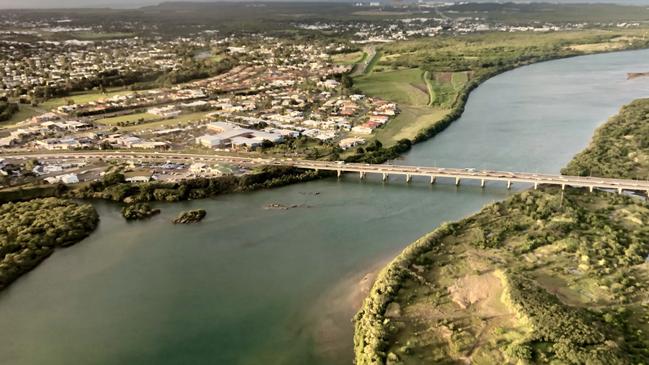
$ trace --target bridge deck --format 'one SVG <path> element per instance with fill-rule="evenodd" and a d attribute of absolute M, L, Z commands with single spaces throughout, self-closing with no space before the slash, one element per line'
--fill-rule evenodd
<path fill-rule="evenodd" d="M 339 174 L 352 172 L 358 173 L 362 179 L 367 174 L 380 174 L 385 178 L 391 175 L 405 176 L 407 182 L 414 176 L 428 177 L 433 183 L 437 177 L 454 178 L 457 185 L 462 180 L 479 180 L 483 186 L 487 181 L 499 181 L 506 182 L 508 187 L 513 183 L 527 183 L 537 186 L 542 184 L 546 185 L 584 187 L 591 189 L 608 189 L 649 192 L 649 181 L 643 180 L 619 179 L 530 173 L 524 172 L 514 172 L 449 168 L 384 164 L 380 165 L 323 161 L 283 159 L 268 159 L 239 157 L 218 155 L 142 152 L 129 152 L 86 151 L 82 152 L 8 154 L 3 158 L 22 158 L 55 159 L 60 160 L 98 158 L 118 160 L 144 160 L 167 161 L 200 162 L 224 162 L 257 165 L 269 165 L 292 166 L 305 169 L 334 171 Z"/>

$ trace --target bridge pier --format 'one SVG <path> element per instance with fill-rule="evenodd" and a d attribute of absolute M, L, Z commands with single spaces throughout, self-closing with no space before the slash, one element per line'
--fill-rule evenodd
<path fill-rule="evenodd" d="M 341 172 L 342 174 L 341 170 L 337 170 L 337 177 L 340 178 L 341 176 Z"/>
<path fill-rule="evenodd" d="M 565 184 L 561 184 L 561 190 L 564 191 L 565 189 Z"/>
<path fill-rule="evenodd" d="M 389 174 L 385 173 L 382 174 L 382 179 L 384 182 L 388 181 L 389 177 Z"/>
<path fill-rule="evenodd" d="M 623 190 L 622 188 L 618 188 L 618 194 L 622 194 Z"/>
<path fill-rule="evenodd" d="M 461 181 L 460 177 L 456 177 L 455 180 L 455 185 L 458 186 L 459 186 Z"/>
<path fill-rule="evenodd" d="M 409 183 L 411 182 L 412 178 L 411 174 L 406 174 L 406 182 Z"/>
<path fill-rule="evenodd" d="M 485 179 L 481 179 L 480 185 L 482 189 L 483 188 L 485 187 Z"/>
<path fill-rule="evenodd" d="M 361 180 L 365 179 L 366 175 L 366 173 L 362 171 L 359 172 L 359 177 Z"/>
<path fill-rule="evenodd" d="M 534 190 L 537 190 L 538 188 L 538 182 L 534 182 Z"/>
<path fill-rule="evenodd" d="M 590 187 L 589 185 L 589 192 L 591 192 L 592 193 L 594 189 L 595 188 L 591 185 Z"/>
<path fill-rule="evenodd" d="M 435 176 L 430 176 L 430 184 L 435 184 L 436 178 Z"/>
<path fill-rule="evenodd" d="M 509 179 L 507 182 L 507 188 L 508 190 L 511 189 L 512 183 L 511 179 L 510 181 Z"/>

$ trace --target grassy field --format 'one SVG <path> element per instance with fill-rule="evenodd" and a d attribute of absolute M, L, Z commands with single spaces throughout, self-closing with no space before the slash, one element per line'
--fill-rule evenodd
<path fill-rule="evenodd" d="M 0 122 L 0 127 L 8 128 L 14 126 L 18 123 L 41 113 L 39 109 L 27 104 L 19 104 L 19 111 L 13 115 L 6 121 Z"/>
<path fill-rule="evenodd" d="M 439 121 L 447 114 L 449 110 L 435 107 L 400 105 L 400 114 L 388 123 L 387 125 L 376 130 L 375 137 L 385 145 L 391 145 L 404 138 L 413 139 L 420 130 L 434 124 Z"/>
<path fill-rule="evenodd" d="M 431 126 L 442 119 L 451 109 L 459 93 L 468 81 L 468 72 L 454 72 L 434 73 L 432 78 L 430 72 L 415 68 L 375 72 L 355 78 L 354 85 L 367 95 L 395 102 L 399 105 L 400 114 L 386 125 L 376 130 L 376 138 L 386 145 L 390 145 L 404 138 L 412 139 L 423 129 Z"/>
<path fill-rule="evenodd" d="M 354 77 L 354 86 L 365 94 L 396 102 L 403 113 L 376 132 L 378 137 L 384 144 L 391 144 L 402 138 L 421 140 L 428 138 L 442 130 L 461 114 L 469 91 L 493 75 L 520 66 L 549 59 L 622 49 L 649 47 L 649 42 L 645 37 L 646 29 L 615 29 L 541 33 L 529 32 L 509 33 L 497 32 L 450 37 L 439 37 L 400 42 L 382 45 L 366 74 Z"/>
<path fill-rule="evenodd" d="M 354 80 L 354 85 L 369 96 L 382 98 L 402 104 L 412 106 L 425 106 L 428 102 L 429 98 L 426 85 L 422 76 L 424 71 L 417 69 L 406 69 L 402 70 L 379 72 L 373 72 L 369 74 L 358 77 Z"/>
<path fill-rule="evenodd" d="M 171 128 L 176 126 L 180 126 L 206 118 L 206 116 L 210 112 L 198 112 L 192 113 L 182 114 L 176 117 L 169 119 L 136 125 L 124 127 L 121 127 L 120 130 L 127 131 L 138 131 L 154 129 L 167 128 Z"/>
<path fill-rule="evenodd" d="M 434 124 L 447 114 L 449 108 L 443 107 L 429 107 L 431 96 L 429 95 L 430 81 L 426 79 L 423 71 L 419 69 L 403 69 L 389 71 L 375 72 L 358 77 L 354 81 L 354 85 L 367 95 L 395 102 L 399 105 L 400 114 L 383 127 L 377 129 L 375 136 L 385 145 L 391 145 L 404 138 L 413 139 L 420 130 Z"/>
<path fill-rule="evenodd" d="M 159 119 L 160 117 L 156 115 L 147 113 L 138 113 L 132 114 L 124 115 L 113 117 L 98 119 L 95 122 L 99 124 L 111 126 L 115 126 L 121 123 L 138 121 L 143 120 L 145 121 Z"/>
<path fill-rule="evenodd" d="M 472 17 L 477 13 L 489 20 L 503 23 L 516 24 L 536 22 L 541 23 L 550 22 L 555 24 L 566 22 L 578 23 L 583 22 L 594 22 L 609 23 L 643 21 L 649 18 L 649 9 L 645 6 L 634 6 L 610 4 L 590 4 L 535 2 L 525 4 L 521 3 L 509 2 L 505 3 L 468 3 L 452 6 L 444 10 L 444 14 L 450 17 Z M 642 5 L 639 1 L 636 5 Z"/>
<path fill-rule="evenodd" d="M 383 57 L 378 66 L 417 67 L 433 72 L 452 71 L 466 71 L 471 70 L 479 74 L 487 69 L 541 56 L 562 55 L 566 56 L 583 53 L 601 52 L 609 49 L 605 47 L 627 48 L 635 43 L 638 47 L 646 43 L 646 35 L 647 29 L 643 28 L 610 30 L 600 29 L 566 32 L 550 32 L 546 33 L 524 32 L 511 33 L 495 32 L 449 37 L 439 37 L 398 42 L 382 46 Z"/>
<path fill-rule="evenodd" d="M 366 52 L 359 51 L 355 51 L 357 52 L 345 53 L 338 54 L 331 56 L 334 63 L 345 65 L 352 65 L 363 61 L 367 56 Z"/>
<path fill-rule="evenodd" d="M 458 72 L 438 72 L 434 73 L 426 79 L 431 96 L 430 101 L 430 105 L 450 109 L 455 103 L 458 96 L 469 80 L 469 72 L 463 71 Z"/>
<path fill-rule="evenodd" d="M 118 32 L 104 32 L 82 31 L 77 32 L 73 32 L 69 33 L 70 37 L 74 39 L 83 40 L 89 40 L 91 41 L 96 40 L 119 39 L 134 37 L 136 35 L 132 33 Z"/>
<path fill-rule="evenodd" d="M 66 97 L 54 98 L 48 100 L 44 102 L 39 105 L 40 108 L 50 110 L 60 106 L 67 105 L 68 100 L 72 100 L 74 103 L 79 104 L 87 103 L 93 101 L 118 95 L 127 95 L 133 93 L 133 91 L 125 90 L 116 90 L 114 91 L 109 91 L 105 93 L 102 93 L 98 91 L 84 92 L 74 93 Z"/>

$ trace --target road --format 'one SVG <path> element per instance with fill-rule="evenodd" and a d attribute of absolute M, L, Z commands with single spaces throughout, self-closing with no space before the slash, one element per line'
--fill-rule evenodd
<path fill-rule="evenodd" d="M 89 151 L 88 151 L 82 152 L 40 153 L 28 153 L 5 155 L 4 158 L 51 160 L 91 159 L 118 160 L 134 160 L 164 162 L 168 161 L 181 162 L 233 163 L 246 165 L 261 166 L 265 165 L 288 166 L 319 171 L 335 171 L 339 176 L 343 173 L 358 173 L 360 178 L 364 178 L 368 174 L 380 174 L 385 181 L 391 176 L 403 176 L 408 183 L 414 176 L 427 177 L 432 184 L 439 178 L 451 178 L 457 186 L 464 180 L 478 180 L 483 187 L 487 182 L 504 182 L 509 189 L 513 183 L 531 184 L 536 188 L 540 185 L 552 185 L 564 188 L 568 186 L 589 188 L 590 192 L 594 189 L 612 189 L 621 192 L 625 190 L 649 193 L 649 181 L 645 180 L 617 179 L 594 177 L 570 176 L 533 173 L 467 169 L 383 164 L 379 165 L 325 161 L 241 157 L 217 155 L 162 152 Z"/>

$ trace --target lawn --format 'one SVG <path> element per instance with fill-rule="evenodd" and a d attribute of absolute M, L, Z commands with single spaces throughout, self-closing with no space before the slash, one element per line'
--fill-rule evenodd
<path fill-rule="evenodd" d="M 430 106 L 438 98 L 437 94 L 445 95 L 452 91 L 456 96 L 455 89 L 451 86 L 452 74 L 445 75 L 449 82 L 444 85 L 441 81 L 430 80 L 427 73 L 415 68 L 370 73 L 356 78 L 354 85 L 368 95 L 396 102 L 400 110 L 400 114 L 383 127 L 376 130 L 375 137 L 385 145 L 391 145 L 404 138 L 413 139 L 422 130 L 434 124 L 443 118 L 450 111 L 450 106 L 446 103 L 442 104 L 434 103 Z M 462 77 L 458 76 L 457 83 L 463 86 L 466 81 L 462 82 Z"/>
<path fill-rule="evenodd" d="M 400 108 L 400 114 L 395 118 L 389 122 L 383 127 L 376 130 L 375 135 L 377 139 L 381 141 L 384 145 L 391 145 L 404 138 L 413 139 L 421 130 L 434 124 L 443 118 L 450 110 L 435 107 L 419 106 L 412 106 L 402 105 Z"/>
<path fill-rule="evenodd" d="M 82 31 L 77 32 L 70 32 L 69 35 L 71 38 L 81 40 L 99 40 L 114 39 L 131 38 L 135 35 L 133 33 L 119 32 L 104 32 Z"/>
<path fill-rule="evenodd" d="M 368 65 L 364 71 L 365 74 L 371 74 L 374 69 L 374 68 L 378 63 L 381 58 L 382 58 L 383 54 L 381 50 L 377 50 L 373 57 L 369 61 Z"/>
<path fill-rule="evenodd" d="M 431 96 L 430 105 L 437 106 L 444 108 L 451 108 L 455 101 L 459 93 L 465 86 L 469 79 L 469 73 L 465 71 L 461 71 L 459 72 L 435 72 L 430 79 L 426 79 L 430 91 L 429 92 Z"/>
<path fill-rule="evenodd" d="M 162 120 L 138 125 L 129 126 L 120 128 L 121 130 L 126 131 L 140 131 L 150 129 L 169 128 L 198 121 L 207 117 L 205 116 L 211 112 L 197 112 L 195 113 L 182 114 L 176 117 L 169 119 Z"/>
<path fill-rule="evenodd" d="M 138 113 L 134 114 L 131 114 L 118 116 L 114 117 L 104 118 L 96 120 L 97 124 L 110 125 L 108 126 L 117 125 L 123 122 L 128 122 L 137 121 L 141 119 L 146 121 L 151 120 L 159 119 L 160 117 L 156 115 L 148 113 Z"/>
<path fill-rule="evenodd" d="M 127 95 L 133 93 L 133 91 L 125 90 L 120 90 L 116 91 L 110 91 L 103 93 L 97 91 L 74 93 L 71 95 L 65 97 L 55 98 L 50 99 L 44 102 L 39 105 L 41 108 L 50 110 L 63 105 L 66 105 L 68 100 L 73 100 L 74 103 L 79 104 L 87 103 L 93 101 L 118 95 Z"/>
<path fill-rule="evenodd" d="M 418 69 L 404 69 L 400 70 L 379 72 L 375 72 L 355 78 L 354 85 L 368 95 L 373 97 L 377 97 L 398 103 L 413 106 L 420 106 L 427 105 L 429 98 L 426 85 L 422 76 L 422 71 Z"/>
<path fill-rule="evenodd" d="M 9 120 L 0 122 L 0 126 L 6 128 L 11 127 L 20 122 L 42 113 L 38 109 L 31 106 L 27 104 L 19 104 L 19 111 L 12 115 Z"/>

